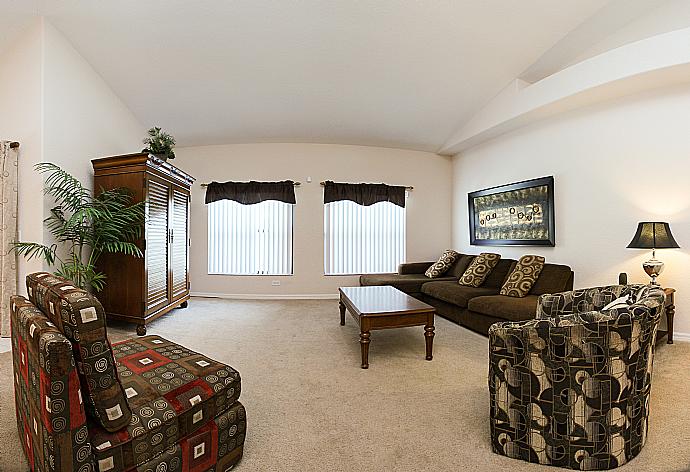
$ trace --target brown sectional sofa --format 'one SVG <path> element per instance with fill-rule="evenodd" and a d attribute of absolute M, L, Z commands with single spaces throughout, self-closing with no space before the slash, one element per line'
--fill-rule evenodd
<path fill-rule="evenodd" d="M 435 307 L 438 314 L 475 331 L 486 335 L 491 324 L 502 321 L 520 321 L 535 318 L 538 295 L 572 290 L 574 274 L 569 266 L 554 264 L 545 264 L 541 274 L 526 297 L 520 298 L 499 295 L 502 284 L 518 262 L 511 259 L 501 259 L 488 276 L 483 285 L 477 288 L 459 285 L 458 280 L 475 256 L 462 254 L 443 277 L 431 279 L 425 276 L 424 272 L 434 262 L 402 263 L 397 274 L 384 274 L 362 275 L 360 279 L 360 286 L 390 285 Z"/>

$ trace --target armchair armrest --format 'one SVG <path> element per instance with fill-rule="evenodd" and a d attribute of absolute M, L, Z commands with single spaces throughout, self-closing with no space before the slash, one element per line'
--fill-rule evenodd
<path fill-rule="evenodd" d="M 403 263 L 399 265 L 398 270 L 398 275 L 419 274 L 424 274 L 431 265 L 435 263 L 436 262 L 423 262 Z"/>
<path fill-rule="evenodd" d="M 497 367 L 500 359 L 508 359 L 512 365 L 517 357 L 527 357 L 531 352 L 540 357 L 550 351 L 547 357 L 553 362 L 555 353 L 561 353 L 568 363 L 572 359 L 580 359 L 605 355 L 602 342 L 607 343 L 607 348 L 611 350 L 626 348 L 632 340 L 632 324 L 639 323 L 640 329 L 638 342 L 645 342 L 655 331 L 661 312 L 663 297 L 660 304 L 657 299 L 650 302 L 631 305 L 627 308 L 564 314 L 548 319 L 537 319 L 515 322 L 501 322 L 493 324 L 489 330 L 489 354 L 491 365 Z M 601 348 L 592 350 L 586 347 L 590 343 Z"/>

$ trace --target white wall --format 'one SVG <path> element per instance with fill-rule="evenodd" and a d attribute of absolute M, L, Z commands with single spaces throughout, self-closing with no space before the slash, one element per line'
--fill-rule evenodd
<path fill-rule="evenodd" d="M 235 145 L 177 148 L 174 164 L 198 179 L 193 187 L 191 213 L 191 289 L 194 293 L 291 297 L 309 295 L 334 296 L 339 286 L 357 284 L 357 277 L 323 276 L 323 192 L 319 182 L 325 180 L 352 182 L 384 182 L 389 184 L 415 186 L 407 201 L 407 256 L 410 261 L 435 259 L 450 244 L 451 159 L 425 152 L 358 146 L 314 144 L 247 144 Z M 294 238 L 294 275 L 289 277 L 207 275 L 207 213 L 204 203 L 204 189 L 198 184 L 212 181 L 280 180 L 289 179 L 303 182 L 296 190 L 296 198 Z M 281 280 L 281 287 L 271 287 L 271 280 Z M 312 183 L 305 183 L 308 176 L 312 178 Z"/>
<path fill-rule="evenodd" d="M 626 44 L 668 32 L 690 27 L 690 3 L 686 0 L 667 0 L 659 3 L 660 5 L 619 29 L 611 32 L 608 36 L 579 54 L 569 63 L 571 65 Z"/>
<path fill-rule="evenodd" d="M 11 47 L 6 50 L 0 59 L 0 101 L 2 108 L 0 115 L 0 139 L 18 141 L 21 145 L 18 152 L 18 225 L 21 239 L 34 241 L 43 241 L 43 209 L 41 203 L 40 180 L 33 171 L 33 165 L 41 161 L 42 145 L 41 123 L 42 117 L 41 59 L 42 47 L 41 22 L 37 19 L 35 24 L 26 30 Z M 23 294 L 25 290 L 23 282 L 27 273 L 42 269 L 42 262 L 35 260 L 30 262 L 20 259 L 18 266 L 19 289 Z"/>
<path fill-rule="evenodd" d="M 44 160 L 58 164 L 91 189 L 93 180 L 93 171 L 90 160 L 95 158 L 140 151 L 143 146 L 142 141 L 147 129 L 141 124 L 102 78 L 57 29 L 44 21 L 44 56 L 43 69 L 44 99 L 43 103 L 44 115 Z"/>
<path fill-rule="evenodd" d="M 631 281 L 646 282 L 648 278 L 641 268 L 641 263 L 650 257 L 650 252 L 626 248 L 634 233 L 638 221 L 668 221 L 682 249 L 658 251 L 657 257 L 666 263 L 666 269 L 659 280 L 663 285 L 677 288 L 675 331 L 690 335 L 690 254 L 690 138 L 690 85 L 653 91 L 582 109 L 537 123 L 494 139 L 460 154 L 453 159 L 453 247 L 476 253 L 486 248 L 469 246 L 467 192 L 521 180 L 551 175 L 555 176 L 556 248 L 524 247 L 496 248 L 503 256 L 515 258 L 526 253 L 542 254 L 551 262 L 567 264 L 574 268 L 576 288 L 616 283 L 618 272 L 628 272 Z"/>
<path fill-rule="evenodd" d="M 146 129 L 141 125 L 102 79 L 60 33 L 44 19 L 39 18 L 0 59 L 0 101 L 3 105 L 3 111 L 0 115 L 0 139 L 20 141 L 19 168 L 19 228 L 21 240 L 49 243 L 51 239 L 43 227 L 43 221 L 52 205 L 42 195 L 42 177 L 32 169 L 37 162 L 53 162 L 72 173 L 90 188 L 93 180 L 90 159 L 103 156 L 138 151 L 142 146 L 141 141 Z M 24 278 L 27 273 L 44 269 L 42 262 L 35 260 L 27 262 L 20 258 L 18 274 L 20 293 L 25 293 Z"/>

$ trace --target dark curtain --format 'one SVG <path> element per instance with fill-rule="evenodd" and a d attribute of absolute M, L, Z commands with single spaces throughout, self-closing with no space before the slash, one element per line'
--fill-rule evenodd
<path fill-rule="evenodd" d="M 205 201 L 206 204 L 225 199 L 232 200 L 245 205 L 253 204 L 268 200 L 275 200 L 291 204 L 295 204 L 294 182 L 289 180 L 277 182 L 259 182 L 255 181 L 245 182 L 226 182 L 222 183 L 214 182 L 209 183 L 206 190 Z"/>
<path fill-rule="evenodd" d="M 404 208 L 405 206 L 405 194 L 406 188 L 403 186 L 391 186 L 384 184 L 373 184 L 363 183 L 355 184 L 326 181 L 324 189 L 324 203 L 327 203 L 344 200 L 350 200 L 364 206 L 369 206 L 375 203 L 388 201 Z"/>

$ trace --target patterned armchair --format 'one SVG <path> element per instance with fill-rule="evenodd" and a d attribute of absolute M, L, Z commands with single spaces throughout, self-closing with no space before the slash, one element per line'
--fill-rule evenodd
<path fill-rule="evenodd" d="M 19 434 L 31 471 L 95 472 L 184 470 L 193 472 L 229 470 L 241 459 L 246 430 L 245 408 L 237 401 L 240 394 L 240 375 L 234 369 L 158 336 L 147 336 L 111 345 L 107 337 L 103 308 L 95 297 L 72 285 L 70 281 L 47 273 L 27 275 L 27 287 L 30 300 L 17 296 L 11 298 L 11 317 L 15 396 Z"/>
<path fill-rule="evenodd" d="M 530 462 L 582 470 L 601 470 L 615 468 L 629 461 L 639 453 L 646 440 L 655 336 L 664 305 L 664 292 L 658 287 L 636 285 L 619 285 L 566 292 L 552 295 L 542 295 L 539 300 L 536 319 L 522 322 L 503 322 L 492 325 L 489 332 L 489 383 L 492 449 L 496 453 Z M 631 294 L 639 301 L 608 310 L 602 310 L 611 301 Z"/>

